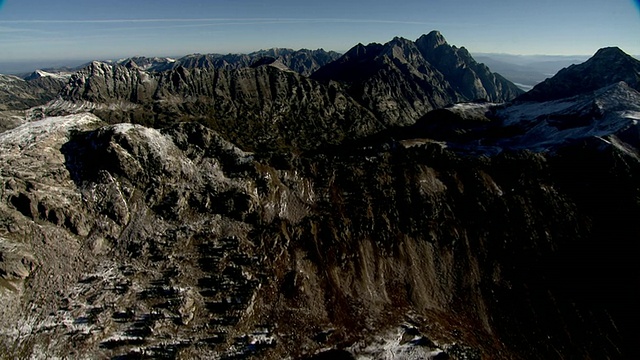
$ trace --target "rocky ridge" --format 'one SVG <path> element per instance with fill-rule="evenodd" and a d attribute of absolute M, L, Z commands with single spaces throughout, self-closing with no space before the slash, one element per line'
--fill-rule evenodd
<path fill-rule="evenodd" d="M 0 110 L 4 111 L 9 110 L 25 110 L 42 104 L 53 99 L 66 83 L 64 79 L 48 77 L 40 77 L 27 81 L 15 76 L 5 75 L 0 75 Z"/>
<path fill-rule="evenodd" d="M 138 66 L 142 69 L 152 72 L 162 72 L 180 67 L 184 67 L 188 69 L 200 68 L 217 69 L 224 69 L 229 70 L 249 67 L 263 58 L 272 58 L 280 60 L 286 67 L 304 76 L 309 76 L 318 69 L 323 66 L 339 57 L 338 53 L 321 49 L 313 50 L 303 49 L 297 50 L 277 48 L 262 50 L 246 54 L 196 54 L 188 55 L 178 59 L 136 57 L 124 59 L 117 62 L 120 65 Z"/>
<path fill-rule="evenodd" d="M 151 73 L 135 68 L 96 62 L 72 76 L 68 85 L 62 90 L 60 99 L 43 107 L 41 112 L 50 115 L 62 115 L 90 110 L 110 123 L 130 122 L 160 127 L 176 121 L 199 121 L 220 132 L 232 141 L 246 149 L 312 149 L 324 143 L 336 144 L 346 137 L 356 138 L 383 129 L 378 121 L 369 111 L 343 92 L 337 85 L 325 86 L 291 71 L 284 71 L 273 63 L 261 66 L 236 70 L 188 68 L 181 67 L 162 73 Z"/>
<path fill-rule="evenodd" d="M 417 43 L 397 38 L 385 45 L 357 46 L 341 58 L 322 67 L 310 79 L 296 73 L 304 63 L 315 68 L 332 59 L 335 54 L 318 51 L 275 49 L 245 55 L 213 56 L 191 56 L 168 62 L 172 68 L 163 72 L 148 71 L 136 64 L 136 59 L 129 59 L 118 65 L 95 62 L 73 75 L 57 100 L 41 108 L 38 113 L 47 116 L 58 116 L 89 110 L 110 123 L 127 122 L 162 127 L 178 118 L 182 121 L 198 121 L 220 132 L 227 138 L 247 150 L 312 150 L 323 144 L 336 145 L 346 138 L 358 139 L 392 126 L 411 124 L 430 110 L 473 97 L 486 97 L 500 102 L 520 94 L 517 88 L 473 60 L 466 50 L 449 46 L 438 32 L 421 37 Z M 444 58 L 440 63 L 434 60 L 439 57 Z"/>

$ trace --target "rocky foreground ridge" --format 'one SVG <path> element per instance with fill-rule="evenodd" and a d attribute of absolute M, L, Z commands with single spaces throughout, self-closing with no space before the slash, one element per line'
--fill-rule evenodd
<path fill-rule="evenodd" d="M 633 257 L 637 235 L 633 220 L 638 214 L 638 159 L 613 146 L 570 148 L 555 156 L 531 153 L 505 154 L 490 158 L 463 157 L 436 144 L 399 144 L 372 149 L 345 149 L 293 159 L 261 160 L 234 147 L 200 124 L 179 124 L 161 131 L 128 124 L 106 126 L 92 115 L 77 115 L 32 123 L 2 134 L 3 227 L 2 241 L 3 353 L 44 357 L 243 357 L 253 355 L 263 358 L 306 357 L 333 347 L 347 353 L 384 357 L 383 343 L 392 353 L 459 358 L 528 358 L 557 353 L 584 356 L 622 356 L 635 320 L 633 282 L 638 269 Z"/>
<path fill-rule="evenodd" d="M 341 126 L 363 129 L 354 118 L 324 123 L 336 133 L 307 148 L 269 129 L 263 144 L 281 143 L 274 149 L 252 141 L 238 147 L 232 134 L 198 121 L 165 121 L 155 128 L 103 119 L 95 115 L 126 113 L 135 102 L 118 98 L 125 88 L 144 98 L 146 82 L 164 81 L 171 94 L 189 89 L 182 80 L 171 83 L 172 71 L 161 76 L 86 86 L 68 115 L 42 117 L 0 134 L 0 358 L 178 358 L 345 359 L 360 358 L 459 359 L 632 358 L 637 353 L 640 292 L 636 219 L 640 214 L 640 126 L 640 93 L 626 82 L 613 81 L 594 91 L 569 93 L 565 98 L 547 101 L 521 101 L 509 104 L 463 103 L 430 112 L 407 127 L 387 127 L 376 113 L 351 97 L 348 83 L 334 83 L 334 93 L 318 83 L 269 64 L 233 73 L 280 80 L 273 93 L 301 96 L 307 92 L 286 85 L 289 80 L 325 96 L 324 109 L 339 114 L 360 114 L 381 124 L 352 137 Z M 252 93 L 260 86 L 239 91 L 228 105 L 244 101 L 263 105 L 269 102 Z M 204 87 L 206 71 L 184 70 L 184 78 Z M 317 121 L 300 117 L 302 139 Z M 95 63 L 94 74 L 125 69 Z M 61 109 L 72 101 L 60 100 L 39 109 Z M 175 100 L 177 110 L 191 105 Z"/>

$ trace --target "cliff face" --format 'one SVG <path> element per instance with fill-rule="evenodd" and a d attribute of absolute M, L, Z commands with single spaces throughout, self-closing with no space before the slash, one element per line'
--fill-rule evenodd
<path fill-rule="evenodd" d="M 384 45 L 375 44 L 356 46 L 338 60 L 330 62 L 337 54 L 320 51 L 276 49 L 245 55 L 212 56 L 206 55 L 191 56 L 164 64 L 171 69 L 160 72 L 152 71 L 157 60 L 134 58 L 117 65 L 95 62 L 73 75 L 57 101 L 44 106 L 42 112 L 52 117 L 89 110 L 110 123 L 131 122 L 160 128 L 176 121 L 199 121 L 220 132 L 230 140 L 247 150 L 293 149 L 297 151 L 315 149 L 322 144 L 336 145 L 346 138 L 361 138 L 391 127 L 412 124 L 431 110 L 461 101 L 482 98 L 493 101 L 507 101 L 521 93 L 515 86 L 476 62 L 464 48 L 458 49 L 447 44 L 439 33 L 431 33 L 420 38 L 417 42 L 396 38 Z M 307 74 L 315 70 L 311 79 L 297 73 Z"/>
<path fill-rule="evenodd" d="M 61 94 L 61 100 L 45 106 L 44 112 L 53 115 L 89 110 L 111 123 L 132 122 L 161 127 L 179 120 L 186 121 L 198 121 L 218 131 L 245 149 L 312 149 L 322 144 L 337 144 L 347 137 L 357 138 L 382 129 L 381 125 L 371 113 L 342 91 L 335 84 L 326 86 L 290 71 L 284 71 L 272 65 L 267 65 L 236 70 L 202 69 L 188 69 L 181 67 L 162 73 L 151 73 L 138 69 L 95 62 L 84 70 L 74 75 Z"/>
<path fill-rule="evenodd" d="M 464 47 L 460 48 L 449 45 L 440 32 L 434 31 L 417 39 L 415 43 L 423 57 L 440 71 L 451 84 L 454 89 L 463 96 L 464 100 L 472 100 L 481 99 L 492 102 L 502 102 L 512 100 L 523 92 L 509 81 L 497 73 L 492 73 L 488 67 L 475 61 L 471 55 Z"/>
<path fill-rule="evenodd" d="M 548 155 L 527 152 L 475 158 L 456 154 L 435 143 L 412 141 L 382 143 L 373 147 L 342 146 L 312 154 L 271 157 L 243 152 L 200 124 L 184 123 L 160 130 L 125 124 L 107 126 L 91 114 L 33 122 L 0 135 L 2 147 L 2 259 L 0 267 L 3 304 L 1 353 L 35 356 L 107 357 L 126 356 L 177 357 L 306 357 L 328 348 L 341 349 L 341 356 L 366 355 L 382 357 L 389 353 L 458 358 L 522 358 L 563 356 L 620 357 L 633 348 L 637 283 L 632 282 L 639 266 L 633 261 L 638 233 L 633 221 L 638 215 L 638 159 L 614 146 L 586 143 Z"/>

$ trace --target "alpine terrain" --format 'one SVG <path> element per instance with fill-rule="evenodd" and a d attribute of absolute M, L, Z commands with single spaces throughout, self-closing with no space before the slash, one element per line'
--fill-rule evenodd
<path fill-rule="evenodd" d="M 323 51 L 272 49 L 246 55 L 193 55 L 178 59 L 129 58 L 115 63 L 93 62 L 67 76 L 40 71 L 28 78 L 0 77 L 0 346 L 0 358 L 155 359 L 633 359 L 639 351 L 640 295 L 639 230 L 635 222 L 640 218 L 640 63 L 617 48 L 601 49 L 584 64 L 571 66 L 525 93 L 434 31 L 413 41 L 397 37 L 385 44 L 357 45 L 343 55 Z"/>

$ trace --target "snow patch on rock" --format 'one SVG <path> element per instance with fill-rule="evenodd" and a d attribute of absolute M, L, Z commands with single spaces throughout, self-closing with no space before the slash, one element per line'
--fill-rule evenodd
<path fill-rule="evenodd" d="M 76 130 L 84 128 L 87 126 L 97 124 L 103 121 L 96 116 L 89 113 L 71 115 L 59 117 L 50 117 L 37 121 L 29 122 L 10 130 L 0 134 L 0 148 L 4 149 L 17 146 L 23 149 L 28 148 L 37 144 L 44 138 L 57 134 L 65 136 L 72 130 Z"/>
<path fill-rule="evenodd" d="M 347 349 L 359 360 L 389 360 L 412 359 L 434 359 L 444 351 L 435 344 L 429 346 L 421 343 L 425 338 L 416 331 L 409 330 L 416 330 L 409 327 L 403 326 L 377 337 L 375 341 L 366 344 L 358 343 Z"/>

